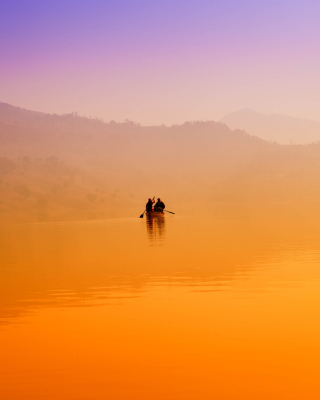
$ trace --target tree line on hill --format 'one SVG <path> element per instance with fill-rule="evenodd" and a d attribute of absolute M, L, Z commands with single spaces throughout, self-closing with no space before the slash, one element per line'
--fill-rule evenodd
<path fill-rule="evenodd" d="M 209 205 L 247 204 L 252 206 L 258 204 L 316 204 L 319 195 L 320 161 L 320 144 L 288 146 L 268 142 L 238 130 L 231 130 L 226 124 L 210 121 L 199 121 L 171 126 L 142 126 L 131 121 L 106 123 L 100 120 L 80 117 L 75 114 L 60 116 L 33 112 L 0 103 L 0 189 L 1 193 L 0 216 L 3 221 L 20 220 L 46 220 L 100 218 L 134 214 L 143 207 L 148 196 L 161 195 L 173 208 L 185 211 L 192 209 L 207 209 Z"/>

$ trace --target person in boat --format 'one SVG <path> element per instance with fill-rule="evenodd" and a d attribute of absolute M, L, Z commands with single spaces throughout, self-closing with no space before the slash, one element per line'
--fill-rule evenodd
<path fill-rule="evenodd" d="M 165 209 L 165 204 L 162 202 L 160 198 L 159 199 L 158 197 L 157 202 L 155 205 L 155 210 L 157 209 L 161 212 L 163 213 L 164 207 Z"/>
<path fill-rule="evenodd" d="M 153 212 L 153 205 L 155 202 L 154 198 L 153 197 L 152 201 L 150 197 L 148 201 L 146 204 L 146 212 Z"/>

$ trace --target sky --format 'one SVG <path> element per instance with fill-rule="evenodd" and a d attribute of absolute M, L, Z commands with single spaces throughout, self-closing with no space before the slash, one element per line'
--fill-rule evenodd
<path fill-rule="evenodd" d="M 58 114 L 76 112 L 82 115 L 117 121 L 132 120 L 146 125 L 161 124 L 169 125 L 192 120 L 220 120 L 225 114 L 244 108 L 248 108 L 267 113 L 278 113 L 320 121 L 320 2 L 316 0 L 123 0 L 46 0 L 2 0 L 0 7 L 0 101 L 32 110 Z"/>

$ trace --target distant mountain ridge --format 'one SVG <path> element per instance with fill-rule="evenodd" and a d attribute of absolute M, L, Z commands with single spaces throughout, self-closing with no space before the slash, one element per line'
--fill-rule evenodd
<path fill-rule="evenodd" d="M 14 106 L 7 103 L 0 102 L 0 120 L 2 123 L 6 123 L 10 124 L 18 121 L 21 122 L 24 120 L 28 120 L 43 116 L 47 115 L 46 114 L 41 112 L 33 111 Z"/>
<path fill-rule="evenodd" d="M 320 141 L 320 123 L 313 121 L 303 119 L 279 114 L 265 114 L 249 109 L 242 109 L 242 110 L 231 113 L 222 118 L 221 121 L 226 124 L 232 129 L 244 129 L 248 134 L 253 135 L 265 140 L 282 144 L 307 144 Z"/>
<path fill-rule="evenodd" d="M 223 123 L 211 121 L 201 122 L 187 122 L 181 125 L 165 126 L 143 126 L 130 120 L 119 124 L 113 121 L 107 123 L 97 119 L 91 119 L 79 116 L 74 113 L 62 115 L 40 113 L 26 110 L 0 102 L 0 156 L 17 157 L 31 156 L 38 157 L 56 156 L 72 162 L 79 161 L 87 167 L 87 161 L 100 158 L 118 161 L 120 153 L 127 155 L 124 161 L 131 159 L 137 162 L 141 153 L 146 157 L 145 161 L 158 160 L 159 152 L 161 157 L 170 155 L 175 162 L 179 158 L 179 154 L 183 153 L 185 157 L 193 157 L 199 152 L 199 162 L 215 155 L 215 148 L 225 145 L 231 146 L 229 150 L 235 161 L 241 156 L 240 148 L 245 147 L 251 154 L 254 148 L 267 148 L 271 145 L 262 140 L 251 136 L 240 130 L 232 130 Z M 151 146 L 156 146 L 157 152 L 150 151 Z"/>
<path fill-rule="evenodd" d="M 107 123 L 95 118 L 80 117 L 75 113 L 60 115 L 40 113 L 26 110 L 0 102 L 0 221 L 38 221 L 69 219 L 98 218 L 133 215 L 142 212 L 147 197 L 160 194 L 174 210 L 174 204 L 178 202 L 180 211 L 185 202 L 188 209 L 190 202 L 199 202 L 202 197 L 207 195 L 209 188 L 250 160 L 255 160 L 258 154 L 265 153 L 278 147 L 240 131 L 233 131 L 221 122 L 190 122 L 169 127 L 163 126 L 145 126 L 129 121 L 118 123 L 112 121 Z"/>
<path fill-rule="evenodd" d="M 285 146 L 269 142 L 240 130 L 232 130 L 224 122 L 198 121 L 170 126 L 143 126 L 131 121 L 106 123 L 96 118 L 79 117 L 76 113 L 56 115 L 35 112 L 0 103 L 0 221 L 40 221 L 131 216 L 142 212 L 147 197 L 160 195 L 171 209 L 188 212 L 192 210 L 214 210 L 216 206 L 230 204 L 232 211 L 242 204 L 268 205 L 273 204 L 285 204 L 302 201 L 318 205 L 320 197 L 320 188 L 318 184 L 320 177 L 320 144 Z"/>

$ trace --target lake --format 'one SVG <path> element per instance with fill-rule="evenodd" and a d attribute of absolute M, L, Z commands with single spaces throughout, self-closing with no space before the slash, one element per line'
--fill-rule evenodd
<path fill-rule="evenodd" d="M 131 218 L 93 221 L 7 225 L 0 228 L 0 341 L 1 345 L 0 374 L 1 400 L 168 399 L 200 400 L 219 399 L 318 399 L 320 395 L 318 376 L 320 353 L 320 326 L 319 321 L 320 297 L 320 224 L 312 218 L 286 217 L 273 219 L 268 216 L 259 218 L 203 216 L 168 215 L 151 219 Z"/>

